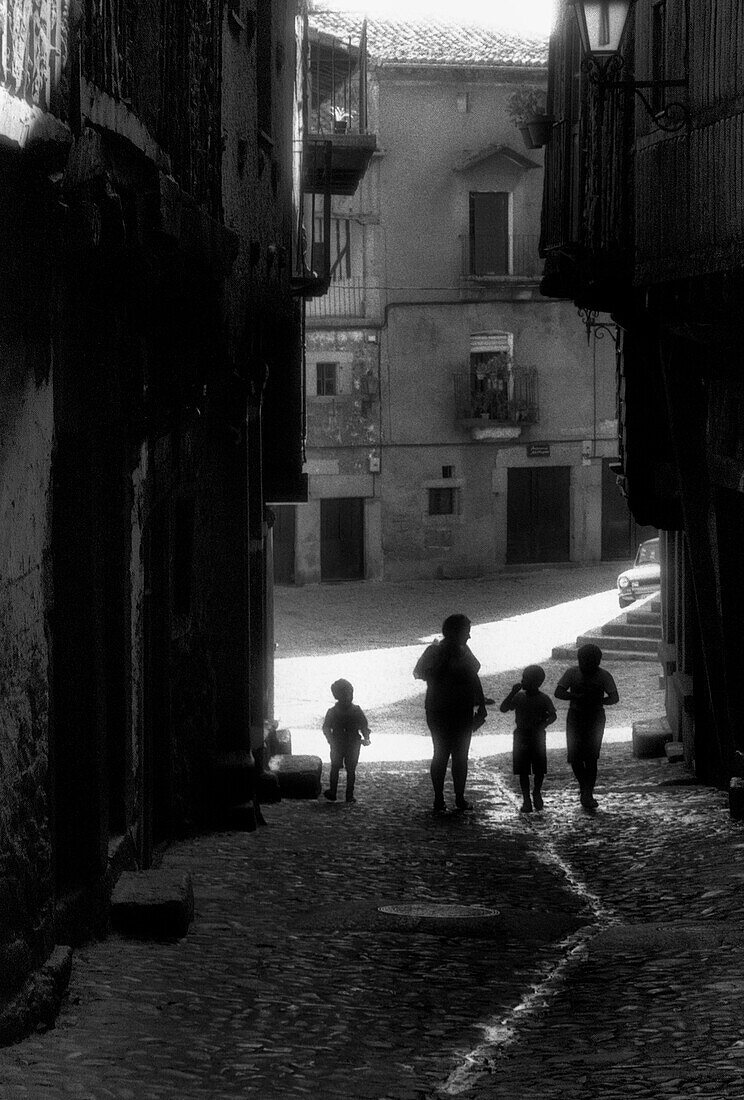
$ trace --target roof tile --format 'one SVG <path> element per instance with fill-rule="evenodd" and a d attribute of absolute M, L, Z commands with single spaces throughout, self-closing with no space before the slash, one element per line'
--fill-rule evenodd
<path fill-rule="evenodd" d="M 379 62 L 436 65 L 499 65 L 542 68 L 547 66 L 548 37 L 532 37 L 482 24 L 427 18 L 404 20 L 367 17 L 368 53 L 372 59 Z M 314 4 L 309 16 L 311 26 L 319 31 L 331 34 L 343 40 L 358 42 L 364 17 L 361 13 L 325 10 Z"/>

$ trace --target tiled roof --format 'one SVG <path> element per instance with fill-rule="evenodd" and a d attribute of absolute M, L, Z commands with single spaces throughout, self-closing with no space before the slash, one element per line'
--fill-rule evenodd
<path fill-rule="evenodd" d="M 367 43 L 369 56 L 374 61 L 436 65 L 494 65 L 547 67 L 548 37 L 532 37 L 495 28 L 487 25 L 426 18 L 404 20 L 367 18 Z M 354 44 L 358 43 L 363 21 L 362 13 L 325 10 L 319 5 L 313 5 L 309 17 L 311 28 L 331 34 L 345 41 L 350 38 Z"/>

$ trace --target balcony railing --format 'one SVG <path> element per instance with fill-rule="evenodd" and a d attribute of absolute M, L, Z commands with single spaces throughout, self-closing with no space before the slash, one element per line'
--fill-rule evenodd
<path fill-rule="evenodd" d="M 310 134 L 339 135 L 350 133 L 365 134 L 367 130 L 367 57 L 365 20 L 357 43 L 349 37 L 346 41 L 311 27 L 310 34 L 309 80 L 310 94 L 308 129 Z"/>
<path fill-rule="evenodd" d="M 324 318 L 351 317 L 360 318 L 365 316 L 365 300 L 363 279 L 357 277 L 340 281 L 332 281 L 326 294 L 306 301 L 306 318 Z"/>
<path fill-rule="evenodd" d="M 480 378 L 469 372 L 454 375 L 454 381 L 456 416 L 458 421 L 510 425 L 538 423 L 539 417 L 537 372 L 534 368 L 521 371 L 515 368 L 506 374 L 488 375 Z"/>
<path fill-rule="evenodd" d="M 538 253 L 539 241 L 539 234 L 513 234 L 509 237 L 503 233 L 495 232 L 490 234 L 479 234 L 477 238 L 466 234 L 462 238 L 462 273 L 465 278 L 479 279 L 493 279 L 515 277 L 538 279 L 542 273 L 543 262 Z"/>

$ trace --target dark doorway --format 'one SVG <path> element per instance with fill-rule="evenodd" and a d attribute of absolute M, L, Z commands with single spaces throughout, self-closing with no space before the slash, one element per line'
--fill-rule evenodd
<path fill-rule="evenodd" d="M 274 581 L 278 584 L 289 585 L 295 582 L 295 553 L 296 509 L 294 505 L 273 505 L 272 510 L 275 516 L 273 528 L 273 563 Z"/>
<path fill-rule="evenodd" d="M 527 467 L 508 469 L 507 522 L 507 564 L 570 561 L 570 467 Z"/>
<path fill-rule="evenodd" d="M 154 848 L 170 837 L 171 829 L 171 773 L 170 644 L 171 640 L 170 527 L 168 511 L 162 507 L 149 516 L 145 544 L 144 682 L 143 686 L 144 720 L 143 766 L 144 798 L 142 853 L 143 865 L 150 866 Z"/>
<path fill-rule="evenodd" d="M 59 433 L 53 469 L 53 546 L 54 606 L 52 620 L 52 666 L 54 838 L 55 872 L 58 893 L 65 894 L 89 883 L 101 872 L 106 831 L 104 803 L 105 746 L 102 732 L 106 726 L 101 679 L 101 563 L 97 536 L 100 532 L 95 505 L 97 497 L 96 467 L 78 437 Z"/>
<path fill-rule="evenodd" d="M 602 561 L 629 560 L 634 558 L 639 543 L 658 534 L 657 528 L 637 524 L 628 508 L 627 503 L 618 486 L 615 473 L 612 468 L 617 463 L 617 459 L 605 458 L 602 462 L 602 512 L 601 555 Z"/>
<path fill-rule="evenodd" d="M 364 498 L 339 498 L 321 500 L 321 581 L 362 579 L 364 575 Z"/>

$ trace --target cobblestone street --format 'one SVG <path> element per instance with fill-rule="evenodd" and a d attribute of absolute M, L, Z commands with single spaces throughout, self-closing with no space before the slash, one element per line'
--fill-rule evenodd
<path fill-rule="evenodd" d="M 549 755 L 543 814 L 519 815 L 505 725 L 476 741 L 468 787 L 476 812 L 432 817 L 427 741 L 407 719 L 398 724 L 403 760 L 388 759 L 394 734 L 382 735 L 382 748 L 361 758 L 355 804 L 287 800 L 265 808 L 268 826 L 255 833 L 218 833 L 181 842 L 168 851 L 165 864 L 193 875 L 197 914 L 187 937 L 174 944 L 141 943 L 114 936 L 76 951 L 70 990 L 56 1027 L 0 1052 L 0 1098 L 213 1098 L 358 1097 L 380 1100 L 544 1097 L 736 1098 L 744 1095 L 744 1049 L 741 891 L 744 886 L 744 830 L 728 818 L 726 794 L 691 783 L 679 764 L 632 758 L 628 727 L 617 726 L 600 762 L 597 813 L 582 811 L 561 747 L 562 711 Z M 434 903 L 485 908 L 439 918 L 401 916 L 383 907 Z M 647 684 L 640 697 L 662 706 Z"/>

